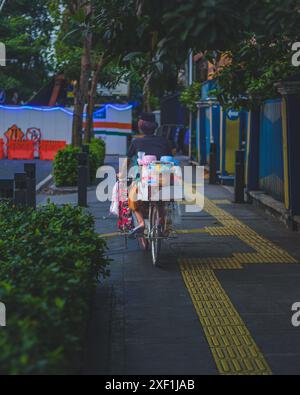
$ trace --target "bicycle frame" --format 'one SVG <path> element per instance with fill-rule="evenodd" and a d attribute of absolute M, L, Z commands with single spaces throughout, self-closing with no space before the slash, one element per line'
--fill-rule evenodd
<path fill-rule="evenodd" d="M 160 263 L 160 261 L 162 246 L 162 242 L 168 240 L 178 238 L 174 235 L 176 234 L 173 229 L 168 229 L 168 225 L 172 223 L 169 216 L 170 209 L 168 212 L 167 210 L 167 206 L 174 206 L 175 202 L 173 201 L 151 201 L 151 196 L 149 203 L 149 209 L 148 226 L 147 226 L 144 234 L 137 234 L 133 237 L 140 241 L 141 248 L 145 251 L 148 251 L 149 247 L 151 249 L 153 265 L 157 267 Z M 127 248 L 128 242 L 129 232 L 125 232 L 121 233 L 125 236 L 125 243 Z M 128 181 L 132 181 L 132 179 L 128 179 Z"/>

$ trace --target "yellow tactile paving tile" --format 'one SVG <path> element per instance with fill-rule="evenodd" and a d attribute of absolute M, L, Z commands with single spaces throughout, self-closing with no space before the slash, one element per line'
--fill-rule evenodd
<path fill-rule="evenodd" d="M 245 243 L 254 252 L 244 253 L 233 253 L 231 257 L 216 257 L 180 259 L 179 263 L 184 280 L 203 328 L 219 372 L 224 375 L 269 375 L 273 373 L 263 355 L 239 314 L 215 275 L 214 270 L 241 270 L 245 264 L 294 264 L 299 262 L 287 252 L 262 236 L 217 205 L 224 205 L 222 201 L 211 201 L 205 197 L 205 212 L 217 219 L 219 226 L 205 228 L 206 233 L 214 237 L 235 237 Z"/>
<path fill-rule="evenodd" d="M 230 201 L 225 199 L 223 200 L 218 200 L 212 199 L 214 200 L 211 200 L 214 204 L 219 205 L 230 205 L 231 203 Z"/>
<path fill-rule="evenodd" d="M 182 258 L 180 262 L 184 263 L 197 265 L 197 268 L 208 269 L 216 269 L 214 270 L 223 269 L 241 269 L 243 268 L 238 259 L 233 258 L 229 257 L 228 258 L 224 257 L 216 257 L 212 258 L 208 257 L 209 258 L 200 258 L 202 259 L 196 258 L 188 258 L 186 259 Z"/>
<path fill-rule="evenodd" d="M 99 237 L 106 239 L 117 237 L 119 237 L 124 236 L 121 233 L 117 232 L 113 233 L 105 234 L 99 234 Z"/>
<path fill-rule="evenodd" d="M 202 234 L 207 233 L 206 229 L 188 229 L 186 230 L 176 230 L 175 233 L 178 234 L 186 235 L 191 234 Z"/>
<path fill-rule="evenodd" d="M 293 257 L 285 251 L 260 235 L 255 231 L 235 217 L 218 206 L 212 201 L 205 197 L 205 202 L 204 211 L 218 220 L 221 226 L 217 227 L 211 227 L 205 228 L 208 234 L 212 236 L 234 236 L 241 240 L 253 250 L 253 254 L 235 254 L 234 256 L 241 262 L 245 264 L 250 264 L 254 263 L 258 264 L 267 263 L 272 263 L 293 264 L 298 263 L 298 260 Z"/>
<path fill-rule="evenodd" d="M 221 227 L 207 227 L 205 228 L 207 233 L 212 236 L 233 236 L 235 235 L 233 231 L 228 227 L 223 227 L 219 226 Z"/>
<path fill-rule="evenodd" d="M 198 316 L 203 328 L 219 372 L 223 375 L 272 375 L 271 370 L 262 353 L 256 344 L 245 324 L 216 277 L 213 270 L 200 268 L 198 263 L 190 262 L 186 259 L 179 262 L 184 281 L 190 294 Z"/>

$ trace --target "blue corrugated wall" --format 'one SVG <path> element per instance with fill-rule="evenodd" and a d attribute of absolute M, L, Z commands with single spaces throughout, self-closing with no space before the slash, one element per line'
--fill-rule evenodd
<path fill-rule="evenodd" d="M 214 84 L 210 81 L 202 86 L 202 106 L 198 113 L 198 120 L 197 139 L 193 139 L 194 151 L 198 151 L 198 155 L 194 154 L 203 166 L 209 162 L 210 145 L 213 140 L 217 144 L 218 169 L 223 180 L 230 177 L 234 180 L 235 166 L 235 151 L 245 147 L 247 174 L 246 179 L 248 187 L 262 190 L 278 200 L 284 203 L 288 185 L 288 171 L 284 177 L 288 162 L 284 166 L 283 128 L 282 99 L 268 100 L 262 105 L 261 110 L 257 112 L 257 116 L 252 116 L 252 121 L 248 122 L 250 120 L 248 111 L 223 111 L 223 126 L 221 131 L 221 108 L 219 104 L 215 104 L 209 94 Z M 250 157 L 255 153 L 255 158 Z"/>
<path fill-rule="evenodd" d="M 200 155 L 199 153 L 200 159 L 200 165 L 204 166 L 205 165 L 207 164 L 207 159 L 206 140 L 206 136 L 205 129 L 206 119 L 205 108 L 201 108 L 199 111 L 199 123 L 198 121 L 199 129 L 199 143 Z"/>
<path fill-rule="evenodd" d="M 191 159 L 198 162 L 199 160 L 198 143 L 198 129 L 197 114 L 193 113 L 192 115 L 191 134 Z"/>
<path fill-rule="evenodd" d="M 205 111 L 205 135 L 206 153 L 206 163 L 210 162 L 209 161 L 210 150 L 211 140 L 211 113 L 210 108 L 206 108 Z"/>
<path fill-rule="evenodd" d="M 259 167 L 259 180 L 260 188 L 271 195 L 278 200 L 284 202 L 284 176 L 283 153 L 282 113 L 281 110 L 281 99 L 277 100 L 269 100 L 264 103 L 261 114 L 261 123 L 259 141 L 260 150 Z"/>
<path fill-rule="evenodd" d="M 202 107 L 199 113 L 199 119 L 200 151 L 201 165 L 205 165 L 209 163 L 210 151 L 212 141 L 217 144 L 217 153 L 218 169 L 219 171 L 220 153 L 220 113 L 221 109 L 220 105 L 213 105 L 209 107 Z"/>

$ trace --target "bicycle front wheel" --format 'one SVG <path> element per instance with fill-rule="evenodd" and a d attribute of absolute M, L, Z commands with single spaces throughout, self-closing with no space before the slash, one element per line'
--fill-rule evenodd
<path fill-rule="evenodd" d="M 153 265 L 158 266 L 160 262 L 161 249 L 162 243 L 162 230 L 159 207 L 157 205 L 153 205 L 151 208 L 150 213 L 150 235 L 151 249 Z"/>

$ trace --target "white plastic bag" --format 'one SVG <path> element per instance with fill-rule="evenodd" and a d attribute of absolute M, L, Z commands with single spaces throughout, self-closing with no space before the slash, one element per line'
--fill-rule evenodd
<path fill-rule="evenodd" d="M 119 215 L 119 183 L 117 182 L 114 187 L 113 189 L 112 198 L 112 202 L 110 208 L 110 213 L 118 217 Z"/>

